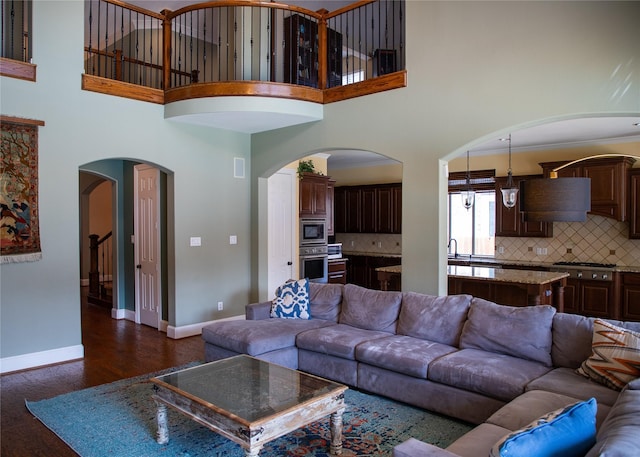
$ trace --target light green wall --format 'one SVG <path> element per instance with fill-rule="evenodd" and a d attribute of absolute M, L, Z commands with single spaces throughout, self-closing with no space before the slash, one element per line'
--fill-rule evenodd
<path fill-rule="evenodd" d="M 34 61 L 38 66 L 36 83 L 1 77 L 2 114 L 44 120 L 39 139 L 40 228 L 44 258 L 39 262 L 4 265 L 0 268 L 0 358 L 80 345 L 78 167 L 102 159 L 122 159 L 153 163 L 167 172 L 168 206 L 168 312 L 170 325 L 180 326 L 241 314 L 250 297 L 255 297 L 264 269 L 265 234 L 259 203 L 264 199 L 264 178 L 295 159 L 332 148 L 366 149 L 403 161 L 403 289 L 434 293 L 446 291 L 446 184 L 443 173 L 446 161 L 496 133 L 513 131 L 517 127 L 593 113 L 640 113 L 640 61 L 638 57 L 640 2 L 406 2 L 408 87 L 324 106 L 324 121 L 251 136 L 165 121 L 163 106 L 81 91 L 84 6 L 81 0 L 63 1 L 36 1 L 34 7 Z M 246 158 L 248 179 L 233 179 L 233 157 Z M 202 236 L 202 248 L 189 248 L 189 236 Z M 225 301 L 225 311 L 216 312 L 215 302 Z M 228 243 L 231 234 L 239 236 L 237 246 Z"/>
<path fill-rule="evenodd" d="M 163 106 L 81 91 L 81 75 L 83 67 L 83 1 L 36 1 L 34 7 L 34 61 L 37 65 L 37 83 L 2 77 L 0 91 L 2 114 L 45 121 L 39 132 L 39 204 L 43 259 L 37 262 L 2 265 L 0 271 L 0 354 L 3 358 L 80 345 L 79 200 L 78 172 L 82 165 L 105 159 L 122 159 L 155 164 L 170 174 L 167 186 L 175 190 L 170 200 L 173 221 L 169 230 L 176 240 L 168 255 L 173 261 L 168 281 L 169 325 L 180 326 L 242 314 L 249 299 L 250 279 L 250 180 L 233 178 L 233 157 L 250 158 L 250 136 L 201 127 L 184 125 L 164 120 Z M 202 248 L 189 248 L 189 236 L 202 236 Z M 229 246 L 230 234 L 238 235 L 238 245 Z M 224 300 L 226 310 L 219 312 L 214 304 Z"/>
<path fill-rule="evenodd" d="M 444 168 L 446 161 L 460 154 L 469 147 L 497 134 L 548 121 L 594 114 L 640 113 L 640 60 L 638 56 L 640 2 L 445 2 L 407 1 L 406 6 L 407 29 L 406 50 L 408 87 L 325 106 L 325 118 L 322 122 L 254 135 L 252 146 L 253 177 L 266 176 L 275 168 L 311 151 L 349 148 L 371 150 L 403 162 L 403 289 L 431 293 L 446 293 L 446 186 Z M 262 247 L 255 246 L 253 255 L 264 256 Z M 254 200 L 260 198 L 255 189 Z"/>

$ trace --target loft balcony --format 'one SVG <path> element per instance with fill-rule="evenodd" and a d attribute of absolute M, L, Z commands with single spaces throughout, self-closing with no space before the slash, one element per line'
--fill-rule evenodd
<path fill-rule="evenodd" d="M 195 4 L 172 11 L 153 12 L 140 7 L 144 2 L 127 3 L 117 0 L 85 0 L 84 70 L 81 89 L 163 105 L 167 119 L 253 133 L 322 119 L 325 104 L 406 86 L 405 55 L 405 0 L 364 0 L 334 11 L 310 11 L 298 6 L 249 0 L 221 0 Z M 17 3 L 24 3 L 24 20 L 3 22 L 2 75 L 18 77 L 28 69 L 35 81 L 35 65 L 30 63 L 31 43 L 30 17 L 34 2 L 13 2 L 2 0 L 3 12 Z M 8 55 L 9 41 L 3 37 L 18 37 L 19 46 L 11 39 L 12 55 Z M 18 11 L 12 11 L 4 17 L 14 17 Z"/>

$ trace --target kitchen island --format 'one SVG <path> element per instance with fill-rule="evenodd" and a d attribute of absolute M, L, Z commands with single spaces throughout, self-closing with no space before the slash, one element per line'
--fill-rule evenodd
<path fill-rule="evenodd" d="M 457 266 L 451 265 L 447 268 L 449 283 L 449 294 L 468 294 L 495 302 L 500 304 L 518 306 L 552 305 L 560 312 L 564 312 L 564 289 L 569 273 L 526 270 L 516 270 L 486 267 Z"/>
<path fill-rule="evenodd" d="M 546 304 L 554 306 L 560 313 L 564 311 L 564 289 L 569 274 L 565 272 L 555 272 L 524 270 L 515 270 L 489 267 L 465 266 L 450 265 L 447 269 L 448 277 L 448 294 L 467 294 L 482 298 L 501 304 L 515 306 L 532 306 Z M 392 279 L 401 275 L 401 266 L 382 267 L 376 269 L 383 291 Z"/>

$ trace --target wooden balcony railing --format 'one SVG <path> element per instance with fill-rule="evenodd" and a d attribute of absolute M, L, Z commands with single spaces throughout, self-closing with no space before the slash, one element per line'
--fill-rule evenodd
<path fill-rule="evenodd" d="M 348 7 L 330 13 L 324 10 L 313 12 L 296 6 L 248 0 L 221 0 L 188 6 L 173 12 L 166 10 L 156 13 L 116 0 L 88 0 L 85 4 L 86 16 L 84 89 L 159 103 L 164 103 L 202 97 L 237 95 L 256 95 L 297 99 L 325 103 L 406 86 L 406 73 L 404 69 L 404 0 L 361 0 Z"/>
<path fill-rule="evenodd" d="M 32 17 L 32 0 L 26 0 L 18 1 L 0 0 L 0 75 L 33 81 L 36 79 L 36 66 L 31 63 L 32 49 L 31 37 Z"/>

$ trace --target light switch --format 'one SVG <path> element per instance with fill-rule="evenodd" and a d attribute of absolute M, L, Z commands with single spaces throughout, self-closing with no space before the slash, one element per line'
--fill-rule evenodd
<path fill-rule="evenodd" d="M 237 237 L 236 235 L 232 235 L 229 237 L 229 241 L 230 245 L 236 245 L 237 243 Z"/>
<path fill-rule="evenodd" d="M 193 247 L 201 246 L 201 237 L 191 237 L 190 240 L 190 246 Z"/>

